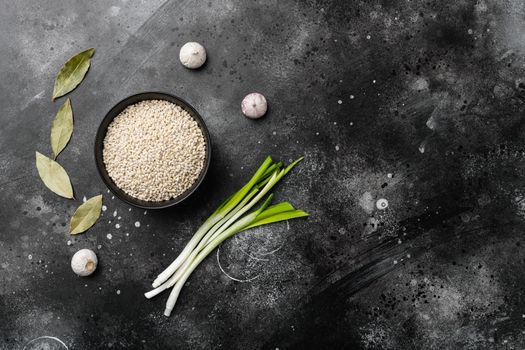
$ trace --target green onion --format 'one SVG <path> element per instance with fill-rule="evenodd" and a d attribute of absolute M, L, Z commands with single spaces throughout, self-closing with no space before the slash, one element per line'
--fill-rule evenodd
<path fill-rule="evenodd" d="M 200 263 L 207 256 L 225 240 L 238 233 L 251 228 L 276 222 L 308 216 L 309 214 L 301 210 L 297 210 L 289 202 L 283 202 L 269 207 L 273 194 L 269 195 L 260 208 L 250 213 L 245 214 L 262 199 L 303 157 L 299 158 L 283 170 L 283 162 L 273 163 L 271 157 L 267 157 L 248 183 L 235 193 L 222 202 L 212 215 L 205 221 L 172 264 L 159 275 L 152 284 L 155 289 L 144 294 L 148 299 L 169 288 L 173 287 L 166 306 L 165 315 L 169 317 L 184 284 L 191 274 Z"/>

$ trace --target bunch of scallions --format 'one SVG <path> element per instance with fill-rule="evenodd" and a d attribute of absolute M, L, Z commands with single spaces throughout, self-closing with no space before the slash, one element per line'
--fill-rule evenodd
<path fill-rule="evenodd" d="M 269 194 L 260 207 L 252 212 L 246 213 L 259 202 L 303 157 L 295 161 L 285 168 L 282 162 L 275 163 L 269 155 L 247 184 L 224 201 L 196 232 L 180 254 L 155 280 L 152 285 L 156 288 L 144 294 L 147 298 L 151 298 L 171 287 L 173 288 L 167 302 L 164 316 L 170 316 L 182 288 L 193 271 L 210 253 L 227 239 L 240 232 L 259 226 L 286 220 L 309 216 L 309 214 L 301 210 L 297 210 L 288 202 L 270 205 L 273 194 Z"/>

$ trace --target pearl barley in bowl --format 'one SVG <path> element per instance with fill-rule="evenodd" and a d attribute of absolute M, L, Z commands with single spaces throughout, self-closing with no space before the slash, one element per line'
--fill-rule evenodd
<path fill-rule="evenodd" d="M 114 117 L 108 125 L 103 141 L 102 154 L 103 166 L 109 177 L 116 187 L 127 195 L 144 203 L 170 201 L 184 194 L 201 178 L 207 164 L 208 146 L 208 139 L 198 121 L 184 108 L 175 103 L 161 99 L 149 99 L 130 104 Z"/>

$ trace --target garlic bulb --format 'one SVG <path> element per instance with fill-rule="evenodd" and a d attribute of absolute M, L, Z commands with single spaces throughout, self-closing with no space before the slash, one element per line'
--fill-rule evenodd
<path fill-rule="evenodd" d="M 267 102 L 265 98 L 262 94 L 253 92 L 247 95 L 243 100 L 241 104 L 241 108 L 244 115 L 249 118 L 253 119 L 257 119 L 263 117 L 267 110 Z"/>
<path fill-rule="evenodd" d="M 204 47 L 200 44 L 196 42 L 189 42 L 184 44 L 180 50 L 179 57 L 182 64 L 186 67 L 190 69 L 196 69 L 200 67 L 205 63 L 206 59 L 206 51 Z"/>
<path fill-rule="evenodd" d="M 86 249 L 81 249 L 74 254 L 71 260 L 71 265 L 72 269 L 77 275 L 82 276 L 87 276 L 92 274 L 95 270 L 97 266 L 98 262 L 97 256 L 92 250 Z"/>

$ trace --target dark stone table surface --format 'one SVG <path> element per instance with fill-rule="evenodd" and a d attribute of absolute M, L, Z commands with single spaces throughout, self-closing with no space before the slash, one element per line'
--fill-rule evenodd
<path fill-rule="evenodd" d="M 58 340 L 38 337 L 56 337 L 71 349 L 525 349 L 525 343 L 525 118 L 525 4 L 521 0 L 401 1 L 298 1 L 283 0 L 251 1 L 124 1 L 2 1 L 0 13 L 0 193 L 0 349 L 53 349 Z M 204 184 L 190 199 L 172 209 L 144 212 L 110 196 L 97 173 L 92 150 L 96 129 L 107 111 L 119 100 L 141 91 L 165 91 L 184 98 L 202 114 L 213 139 L 213 160 Z M 249 231 L 225 243 L 218 254 L 214 252 L 190 278 L 170 319 L 162 315 L 167 294 L 148 300 L 143 297 L 153 279 L 174 257 L 219 202 L 246 181 L 267 154 L 287 162 L 303 154 L 307 158 L 276 189 L 275 196 L 311 213 L 311 217 Z M 70 95 L 75 115 L 74 137 L 59 159 L 71 177 L 77 200 L 65 200 L 45 189 L 34 166 L 35 150 L 50 155 L 49 134 L 52 119 L 63 100 L 50 102 L 54 76 L 70 56 L 91 46 L 97 49 L 85 81 Z M 82 198 L 104 193 L 104 216 L 86 233 L 72 237 L 66 232 L 69 219 Z M 208 62 L 198 71 L 187 70 L 178 61 L 179 48 L 187 41 L 199 41 L 207 48 Z M 270 104 L 269 114 L 259 121 L 243 118 L 239 106 L 244 95 L 255 90 L 265 94 Z M 70 270 L 70 257 L 82 247 L 96 250 L 100 263 L 94 276 L 79 278 Z M 388 201 L 387 208 L 376 208 L 380 198 Z"/>

